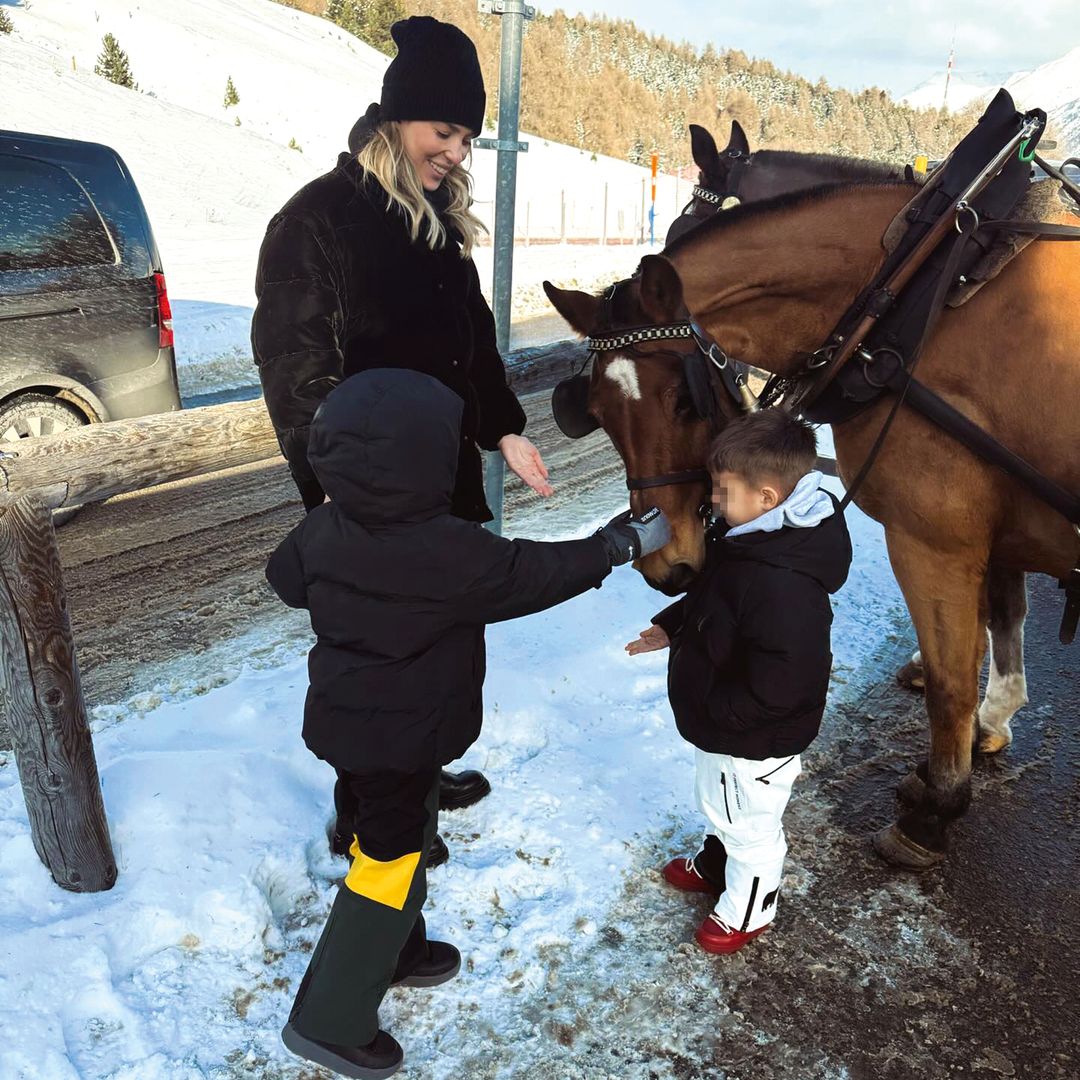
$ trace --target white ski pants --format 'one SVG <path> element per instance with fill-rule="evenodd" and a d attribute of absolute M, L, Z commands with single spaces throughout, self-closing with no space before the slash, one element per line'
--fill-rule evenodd
<path fill-rule="evenodd" d="M 696 755 L 696 794 L 698 805 L 708 820 L 711 830 L 723 843 L 727 853 L 726 888 L 714 909 L 718 917 L 729 927 L 746 933 L 773 921 L 787 847 L 782 822 L 793 784 L 801 770 L 800 756 L 752 760 L 697 750 Z"/>

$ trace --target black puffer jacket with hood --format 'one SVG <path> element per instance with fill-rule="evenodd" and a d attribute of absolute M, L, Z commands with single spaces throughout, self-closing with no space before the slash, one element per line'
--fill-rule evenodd
<path fill-rule="evenodd" d="M 457 238 L 434 252 L 422 238 L 412 242 L 404 215 L 388 207 L 387 192 L 359 166 L 354 152 L 370 138 L 379 113 L 374 105 L 349 136 L 352 153 L 340 155 L 337 168 L 302 187 L 270 221 L 259 255 L 255 288 L 258 301 L 252 321 L 252 347 L 267 405 L 281 447 L 308 510 L 322 502 L 323 492 L 308 462 L 309 425 L 319 404 L 338 383 L 354 373 L 373 368 L 406 368 L 429 373 L 458 394 L 464 405 L 459 443 L 452 451 L 455 474 L 452 506 L 454 514 L 481 523 L 492 518 L 484 496 L 482 461 L 476 447 L 494 451 L 503 435 L 523 433 L 526 417 L 508 382 L 496 341 L 495 324 L 472 259 L 463 259 Z M 448 196 L 441 188 L 427 196 L 440 213 Z"/>
<path fill-rule="evenodd" d="M 411 772 L 435 768 L 458 758 L 480 734 L 485 663 L 484 624 L 541 611 L 601 583 L 611 569 L 606 547 L 598 536 L 556 544 L 506 539 L 450 514 L 463 401 L 431 376 L 405 370 L 377 369 L 350 377 L 329 395 L 314 419 L 308 455 L 312 468 L 331 501 L 313 509 L 272 554 L 266 571 L 270 584 L 287 605 L 308 608 L 317 640 L 311 651 L 303 734 L 309 749 L 336 767 L 352 772 L 390 770 Z"/>
<path fill-rule="evenodd" d="M 669 695 L 678 728 L 683 737 L 701 750 L 754 760 L 801 754 L 817 736 L 825 706 L 832 661 L 830 642 L 832 612 L 829 597 L 846 581 L 852 553 L 844 516 L 838 510 L 810 529 L 787 526 L 773 532 L 753 532 L 727 539 L 723 525 L 710 531 L 707 540 L 706 565 L 685 596 L 653 618 L 671 638 L 668 681 Z"/>

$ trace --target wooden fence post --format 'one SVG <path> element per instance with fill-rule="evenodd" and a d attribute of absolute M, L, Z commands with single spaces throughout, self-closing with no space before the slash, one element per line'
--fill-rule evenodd
<path fill-rule="evenodd" d="M 0 685 L 36 851 L 58 885 L 71 891 L 92 892 L 112 888 L 117 876 L 79 674 L 51 513 L 31 494 L 12 503 L 0 517 Z"/>

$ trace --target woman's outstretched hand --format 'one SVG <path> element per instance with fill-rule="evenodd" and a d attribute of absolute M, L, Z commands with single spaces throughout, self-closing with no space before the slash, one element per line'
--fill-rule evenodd
<path fill-rule="evenodd" d="M 554 490 L 548 482 L 548 471 L 538 450 L 527 437 L 509 434 L 500 439 L 498 446 L 508 467 L 527 485 L 542 496 L 547 497 L 553 494 Z"/>
<path fill-rule="evenodd" d="M 624 649 L 632 656 L 648 652 L 660 650 L 666 648 L 670 645 L 670 640 L 665 630 L 658 625 L 653 624 L 647 629 L 641 632 L 639 638 L 627 644 Z"/>

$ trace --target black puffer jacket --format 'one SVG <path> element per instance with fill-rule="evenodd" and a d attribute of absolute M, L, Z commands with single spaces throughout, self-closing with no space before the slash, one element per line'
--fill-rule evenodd
<path fill-rule="evenodd" d="M 256 280 L 257 305 L 252 323 L 252 345 L 271 420 L 307 508 L 321 503 L 324 494 L 306 459 L 309 425 L 318 405 L 341 379 L 370 368 L 400 367 L 429 373 L 457 393 L 464 402 L 462 433 L 452 463 L 457 467 L 452 512 L 473 521 L 490 521 L 477 445 L 493 451 L 503 435 L 524 431 L 525 415 L 507 383 L 504 365 L 497 349 L 493 316 L 483 296 L 473 261 L 462 259 L 457 241 L 433 252 L 422 239 L 412 243 L 403 215 L 387 208 L 387 193 L 359 167 L 354 157 L 344 154 L 337 168 L 305 186 L 271 219 L 259 256 Z"/>
<path fill-rule="evenodd" d="M 705 567 L 685 596 L 653 619 L 671 638 L 668 679 L 669 695 L 678 728 L 683 737 L 702 750 L 756 760 L 802 753 L 817 735 L 825 706 L 832 660 L 830 642 L 832 615 L 829 594 L 837 591 L 847 578 L 852 552 L 844 517 L 838 510 L 815 527 L 751 533 L 727 540 L 714 529 L 708 537 Z"/>
<path fill-rule="evenodd" d="M 480 733 L 485 665 L 484 624 L 540 611 L 599 584 L 611 569 L 604 541 L 598 537 L 555 544 L 503 539 L 450 513 L 462 405 L 460 399 L 429 376 L 398 370 L 374 370 L 350 377 L 328 396 L 312 426 L 309 461 L 332 501 L 314 508 L 273 554 L 266 569 L 269 583 L 289 606 L 309 608 L 317 641 L 310 654 L 303 737 L 311 750 L 338 768 L 353 771 L 387 769 L 411 772 L 436 767 L 457 759 Z"/>

